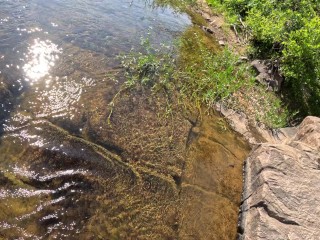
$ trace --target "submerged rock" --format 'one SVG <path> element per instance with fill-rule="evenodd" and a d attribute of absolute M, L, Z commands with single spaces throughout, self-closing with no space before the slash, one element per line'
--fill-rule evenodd
<path fill-rule="evenodd" d="M 242 171 L 242 164 L 250 149 L 247 143 L 242 139 L 240 135 L 235 135 L 227 126 L 222 119 L 212 119 L 211 117 L 203 116 L 202 122 L 191 129 L 190 134 L 194 136 L 187 149 L 188 153 L 186 159 L 185 167 L 182 179 L 180 198 L 181 205 L 179 213 L 179 235 L 178 239 L 185 240 L 209 240 L 236 239 L 236 233 L 237 220 L 233 217 L 238 215 L 238 207 L 241 201 Z"/>
<path fill-rule="evenodd" d="M 318 190 L 320 189 L 320 119 L 315 117 L 307 117 L 300 125 L 296 134 L 290 139 L 283 143 L 262 143 L 254 150 L 246 160 L 245 169 L 245 178 L 243 198 L 241 209 L 240 223 L 238 235 L 238 240 L 261 239 L 298 239 L 319 239 L 320 233 L 319 225 L 320 219 L 320 195 Z"/>

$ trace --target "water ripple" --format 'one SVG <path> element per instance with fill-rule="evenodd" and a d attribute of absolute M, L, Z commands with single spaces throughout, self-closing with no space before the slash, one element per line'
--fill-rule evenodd
<path fill-rule="evenodd" d="M 27 78 L 26 81 L 29 81 L 31 85 L 36 82 L 40 79 L 49 74 L 49 70 L 54 66 L 55 62 L 59 57 L 59 55 L 63 50 L 49 40 L 41 40 L 38 38 L 33 41 L 35 42 L 28 49 L 28 54 L 26 54 L 26 59 L 27 57 L 28 61 L 23 67 L 23 71 L 24 70 Z M 41 29 L 36 28 L 29 30 L 30 33 L 34 31 L 41 31 Z"/>
<path fill-rule="evenodd" d="M 38 95 L 36 105 L 40 103 L 40 108 L 37 113 L 36 118 L 41 118 L 50 116 L 53 117 L 63 117 L 69 115 L 71 120 L 73 118 L 76 111 L 75 105 L 80 99 L 84 88 L 87 87 L 94 86 L 95 82 L 92 78 L 88 78 L 84 77 L 80 80 L 69 79 L 68 77 L 63 77 L 62 79 L 55 82 L 54 85 L 50 86 L 48 90 L 44 90 Z"/>
<path fill-rule="evenodd" d="M 15 174 L 25 177 L 29 177 L 27 178 L 32 179 L 42 182 L 44 182 L 50 180 L 52 180 L 59 177 L 69 176 L 80 175 L 88 175 L 88 171 L 79 169 L 75 170 L 76 169 L 71 169 L 60 171 L 58 171 L 52 174 L 40 175 L 41 174 L 34 172 L 36 171 L 31 171 L 24 168 L 20 168 L 16 166 L 13 169 Z"/>

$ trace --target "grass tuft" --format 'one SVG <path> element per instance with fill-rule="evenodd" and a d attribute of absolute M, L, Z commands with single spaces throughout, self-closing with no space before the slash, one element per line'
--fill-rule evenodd
<path fill-rule="evenodd" d="M 174 48 L 163 44 L 157 47 L 153 47 L 148 38 L 141 38 L 141 45 L 144 50 L 139 52 L 132 49 L 129 54 L 118 56 L 124 69 L 126 80 L 120 90 L 123 91 L 132 88 L 142 87 L 151 89 L 154 94 L 161 91 L 168 97 L 178 95 L 179 101 L 173 103 L 167 100 L 169 112 L 173 104 L 179 104 L 182 106 L 192 106 L 202 110 L 203 107 L 210 109 L 218 102 L 222 103 L 230 108 L 244 112 L 252 122 L 260 122 L 270 128 L 278 128 L 286 126 L 289 116 L 289 114 L 286 107 L 282 106 L 281 102 L 275 93 L 267 91 L 264 86 L 256 86 L 253 74 L 248 64 L 240 61 L 238 56 L 227 48 L 221 48 L 214 39 L 203 32 L 200 28 L 192 27 L 186 31 Z"/>

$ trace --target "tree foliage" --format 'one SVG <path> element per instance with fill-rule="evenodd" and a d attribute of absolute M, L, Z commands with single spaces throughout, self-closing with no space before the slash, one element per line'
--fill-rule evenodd
<path fill-rule="evenodd" d="M 219 5 L 232 16 L 231 20 L 235 25 L 240 20 L 246 24 L 251 34 L 251 40 L 255 56 L 272 59 L 279 59 L 281 62 L 281 69 L 284 76 L 287 89 L 290 89 L 291 95 L 295 106 L 299 106 L 301 114 L 305 115 L 309 114 L 320 115 L 320 109 L 319 105 L 320 97 L 320 62 L 319 58 L 320 54 L 320 0 L 218 0 L 207 0 L 215 6 Z"/>

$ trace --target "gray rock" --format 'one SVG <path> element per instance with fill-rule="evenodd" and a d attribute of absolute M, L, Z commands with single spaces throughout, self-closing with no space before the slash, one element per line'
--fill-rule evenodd
<path fill-rule="evenodd" d="M 251 62 L 251 66 L 255 69 L 258 74 L 263 73 L 269 74 L 266 72 L 268 72 L 267 68 L 264 63 L 263 60 L 257 60 L 259 59 L 255 60 Z"/>
<path fill-rule="evenodd" d="M 274 91 L 278 91 L 282 88 L 281 87 L 283 80 L 283 78 L 280 71 L 279 61 L 277 60 L 272 61 L 270 60 L 257 60 L 259 59 L 252 61 L 251 64 L 252 68 L 256 71 L 257 76 L 256 77 L 256 81 L 264 85 L 267 85 L 269 90 L 271 89 Z"/>
<path fill-rule="evenodd" d="M 221 103 L 216 103 L 215 108 L 228 122 L 232 129 L 240 134 L 248 141 L 251 146 L 255 146 L 255 145 L 268 142 L 269 143 L 283 143 L 289 141 L 295 135 L 297 131 L 296 127 L 285 128 L 281 128 L 276 130 L 273 130 L 268 128 L 262 124 L 256 124 L 249 120 L 247 116 L 240 112 L 227 108 Z"/>
<path fill-rule="evenodd" d="M 256 72 L 257 74 L 256 78 L 257 82 L 261 83 L 262 84 L 266 85 L 266 80 L 270 79 L 270 74 L 268 74 L 268 69 L 266 65 L 265 66 L 264 61 L 260 60 L 255 60 L 251 62 L 251 65 Z"/>
<path fill-rule="evenodd" d="M 259 145 L 252 151 L 245 164 L 245 175 L 244 190 L 239 223 L 238 236 L 238 240 L 256 240 L 261 239 L 278 240 L 282 239 L 299 240 L 305 239 L 307 240 L 320 239 L 320 230 L 319 226 L 320 218 L 320 135 L 320 119 L 315 117 L 307 117 L 300 125 L 296 134 L 284 143 L 263 143 Z"/>

